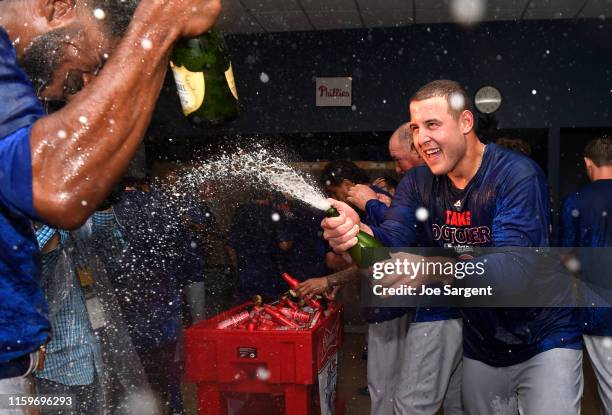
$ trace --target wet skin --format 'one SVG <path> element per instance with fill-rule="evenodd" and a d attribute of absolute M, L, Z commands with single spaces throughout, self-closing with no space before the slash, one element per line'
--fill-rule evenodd
<path fill-rule="evenodd" d="M 13 0 L 0 2 L 1 23 L 15 43 L 17 54 L 21 57 L 34 38 L 57 29 L 76 30 L 80 35 L 72 36 L 64 50 L 62 59 L 53 74 L 53 80 L 40 94 L 45 98 L 71 97 L 66 106 L 54 113 L 37 120 L 32 127 L 30 138 L 33 183 L 33 203 L 40 219 L 53 226 L 70 230 L 81 225 L 104 199 L 121 176 L 138 148 L 146 130 L 167 70 L 170 50 L 179 37 L 194 37 L 212 27 L 219 15 L 221 8 L 219 0 L 170 0 L 163 2 L 141 2 L 137 8 L 128 31 L 117 45 L 101 71 L 94 77 L 102 62 L 100 58 L 114 43 L 101 38 L 98 23 L 91 16 L 92 11 L 79 0 Z M 154 47 L 148 48 L 139 47 L 144 39 L 148 39 Z M 87 85 L 81 92 L 73 94 L 81 82 Z"/>

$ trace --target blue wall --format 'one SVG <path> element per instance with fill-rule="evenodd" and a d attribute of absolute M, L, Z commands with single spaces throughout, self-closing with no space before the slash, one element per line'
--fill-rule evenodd
<path fill-rule="evenodd" d="M 423 25 L 392 29 L 281 33 L 225 36 L 232 58 L 243 111 L 239 120 L 217 130 L 209 131 L 192 128 L 182 117 L 172 81 L 168 78 L 150 132 L 152 136 L 162 137 L 201 136 L 226 133 L 266 133 L 363 131 L 392 130 L 408 117 L 407 102 L 410 95 L 421 85 L 433 79 L 448 78 L 460 81 L 473 93 L 483 84 L 493 84 L 501 90 L 505 100 L 496 115 L 500 128 L 582 127 L 612 127 L 612 22 L 599 20 L 569 21 L 531 21 L 488 23 L 469 29 L 453 25 Z M 318 76 L 353 76 L 353 103 L 356 108 L 316 108 L 314 79 Z M 266 84 L 259 79 L 262 71 L 270 77 Z"/>

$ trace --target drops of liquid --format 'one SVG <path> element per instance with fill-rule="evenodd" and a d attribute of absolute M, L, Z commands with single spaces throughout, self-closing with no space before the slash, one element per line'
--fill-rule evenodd
<path fill-rule="evenodd" d="M 209 180 L 231 184 L 240 183 L 253 185 L 284 193 L 285 195 L 303 202 L 319 210 L 325 210 L 329 207 L 329 203 L 320 189 L 315 185 L 315 181 L 309 176 L 290 165 L 281 154 L 266 148 L 262 145 L 256 145 L 251 149 L 239 148 L 229 152 L 223 152 L 217 157 L 202 161 L 183 173 L 174 184 L 173 194 L 177 194 L 194 191 L 202 183 Z"/>

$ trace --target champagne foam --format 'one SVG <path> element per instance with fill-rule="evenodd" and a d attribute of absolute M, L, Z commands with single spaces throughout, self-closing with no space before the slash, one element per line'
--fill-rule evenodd
<path fill-rule="evenodd" d="M 327 210 L 330 205 L 320 188 L 316 187 L 315 180 L 309 175 L 299 171 L 287 163 L 278 150 L 270 150 L 261 145 L 254 145 L 252 149 L 238 148 L 231 152 L 225 152 L 216 157 L 204 161 L 180 175 L 174 186 L 179 189 L 199 184 L 208 180 L 223 182 L 227 184 L 246 184 L 258 186 L 281 192 L 288 196 L 301 201 L 319 210 Z"/>

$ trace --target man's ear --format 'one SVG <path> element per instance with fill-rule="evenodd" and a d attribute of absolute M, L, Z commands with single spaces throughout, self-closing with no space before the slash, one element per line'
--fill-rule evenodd
<path fill-rule="evenodd" d="M 589 158 L 588 157 L 584 157 L 584 159 L 586 170 L 588 176 L 591 181 L 595 180 L 595 176 L 597 172 L 597 167 L 595 163 Z"/>
<path fill-rule="evenodd" d="M 42 16 L 46 19 L 50 26 L 60 26 L 65 24 L 66 20 L 72 19 L 75 16 L 76 0 L 37 0 L 38 10 L 41 16 Z"/>
<path fill-rule="evenodd" d="M 464 110 L 460 115 L 460 124 L 462 132 L 462 134 L 467 134 L 474 129 L 474 115 L 471 111 L 467 110 Z"/>

